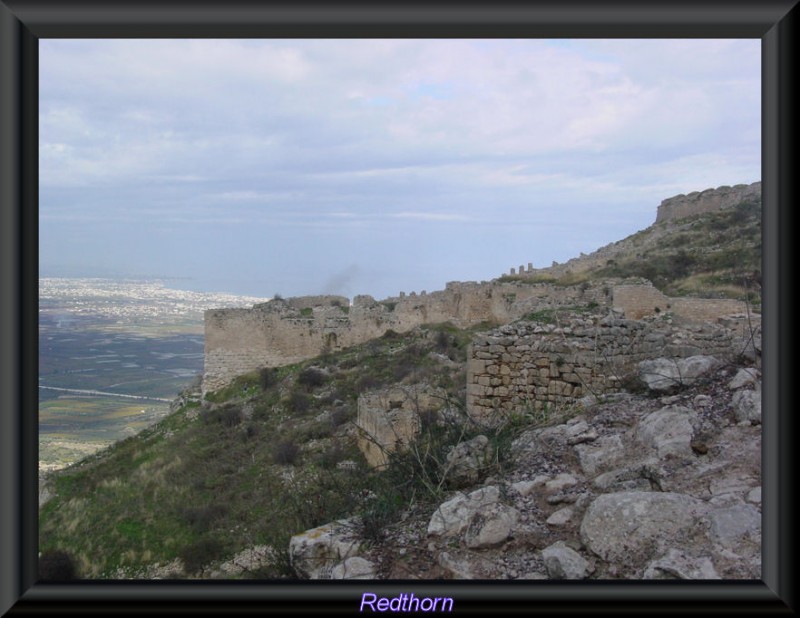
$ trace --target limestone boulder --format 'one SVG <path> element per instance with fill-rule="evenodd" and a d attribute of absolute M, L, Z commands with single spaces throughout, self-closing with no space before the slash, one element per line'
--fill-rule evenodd
<path fill-rule="evenodd" d="M 756 543 L 760 542 L 761 530 L 761 513 L 755 506 L 748 504 L 738 504 L 731 506 L 713 510 L 707 515 L 710 523 L 709 536 L 711 540 L 726 549 L 735 550 L 745 541 Z"/>
<path fill-rule="evenodd" d="M 682 386 L 690 385 L 703 376 L 720 366 L 721 361 L 712 356 L 696 355 L 685 358 L 678 359 L 660 358 L 643 361 L 638 364 L 639 376 L 651 391 L 666 392 Z"/>
<path fill-rule="evenodd" d="M 591 443 L 579 444 L 574 447 L 579 459 L 581 467 L 587 478 L 592 478 L 615 467 L 625 456 L 625 451 L 620 435 L 612 434 L 598 439 Z"/>
<path fill-rule="evenodd" d="M 667 406 L 648 415 L 642 419 L 637 428 L 637 438 L 640 443 L 656 451 L 658 457 L 663 458 L 669 455 L 685 457 L 692 457 L 693 453 L 691 446 L 693 435 L 692 421 L 697 417 L 694 411 L 689 408 L 681 406 Z"/>
<path fill-rule="evenodd" d="M 468 494 L 460 494 L 440 505 L 432 515 L 427 530 L 429 535 L 445 537 L 455 536 L 464 532 L 469 526 L 476 514 L 497 505 L 500 501 L 500 489 L 496 486 L 489 486 L 478 489 Z"/>
<path fill-rule="evenodd" d="M 331 572 L 330 579 L 376 579 L 376 568 L 374 564 L 364 558 L 357 556 L 353 556 L 336 565 Z"/>
<path fill-rule="evenodd" d="M 609 562 L 632 563 L 651 559 L 654 553 L 664 551 L 692 532 L 707 508 L 703 502 L 687 495 L 667 492 L 646 492 L 635 491 L 604 494 L 595 499 L 587 509 L 582 522 L 580 532 L 583 542 L 593 553 Z"/>
<path fill-rule="evenodd" d="M 345 519 L 320 526 L 291 537 L 289 548 L 289 556 L 291 565 L 300 576 L 312 579 L 329 579 L 333 568 L 339 563 L 355 555 L 360 547 L 360 542 L 355 535 L 356 521 L 349 519 Z"/>
<path fill-rule="evenodd" d="M 461 487 L 476 483 L 479 479 L 481 471 L 486 467 L 491 458 L 492 449 L 488 438 L 484 435 L 479 435 L 469 441 L 461 443 L 453 447 L 446 456 L 445 466 L 448 484 L 453 487 Z"/>
<path fill-rule="evenodd" d="M 740 368 L 732 380 L 728 383 L 728 387 L 732 390 L 737 390 L 758 383 L 760 379 L 760 371 L 755 368 Z"/>
<path fill-rule="evenodd" d="M 761 393 L 749 390 L 740 390 L 734 393 L 731 403 L 734 411 L 734 415 L 737 422 L 749 422 L 753 424 L 761 424 Z"/>
<path fill-rule="evenodd" d="M 465 541 L 468 548 L 473 549 L 485 549 L 495 547 L 505 542 L 512 534 L 513 529 L 519 519 L 520 514 L 515 508 L 498 503 L 494 503 L 485 509 L 473 515 L 465 534 Z"/>

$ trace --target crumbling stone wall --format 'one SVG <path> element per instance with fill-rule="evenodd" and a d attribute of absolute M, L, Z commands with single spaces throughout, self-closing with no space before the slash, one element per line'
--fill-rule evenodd
<path fill-rule="evenodd" d="M 758 199 L 761 195 L 761 181 L 748 185 L 743 184 L 732 186 L 722 186 L 715 189 L 709 189 L 699 192 L 693 192 L 686 195 L 680 195 L 663 200 L 657 211 L 656 224 L 662 223 L 666 221 L 678 219 L 702 213 L 713 212 L 733 207 L 742 202 L 751 199 Z"/>
<path fill-rule="evenodd" d="M 433 413 L 443 407 L 446 398 L 444 393 L 439 389 L 423 385 L 417 385 L 409 387 L 398 387 L 377 390 L 360 395 L 358 399 L 358 410 L 356 424 L 359 430 L 357 444 L 371 467 L 380 467 L 387 465 L 391 453 L 405 448 L 420 433 L 422 416 Z"/>
<path fill-rule="evenodd" d="M 587 286 L 566 287 L 515 282 L 452 282 L 442 291 L 404 294 L 378 301 L 367 295 L 356 296 L 351 304 L 347 298 L 336 296 L 311 296 L 274 300 L 246 309 L 228 309 L 210 310 L 205 313 L 205 360 L 203 392 L 213 391 L 226 385 L 239 375 L 264 366 L 279 366 L 299 362 L 329 351 L 335 351 L 379 337 L 390 329 L 402 333 L 421 325 L 450 322 L 459 327 L 467 327 L 486 322 L 497 324 L 509 322 L 535 310 L 594 302 L 598 306 L 611 307 L 610 286 L 603 282 Z"/>
<path fill-rule="evenodd" d="M 574 318 L 562 326 L 521 321 L 476 337 L 468 352 L 467 379 L 467 413 L 475 421 L 493 424 L 510 414 L 526 410 L 541 410 L 547 406 L 572 405 L 584 396 L 604 394 L 620 390 L 638 362 L 659 357 L 673 357 L 684 358 L 700 354 L 725 355 L 736 353 L 743 344 L 742 335 L 733 328 L 715 324 L 695 324 L 678 326 L 665 319 L 639 320 L 595 316 Z"/>
<path fill-rule="evenodd" d="M 626 318 L 638 320 L 644 317 L 667 312 L 693 320 L 704 321 L 711 321 L 726 315 L 742 313 L 747 313 L 747 305 L 742 301 L 731 299 L 706 299 L 682 297 L 668 297 L 662 293 L 648 282 L 641 284 L 625 284 L 614 286 L 613 291 L 613 306 L 623 312 Z"/>
<path fill-rule="evenodd" d="M 327 351 L 335 351 L 379 337 L 389 330 L 407 332 L 420 325 L 448 322 L 463 328 L 483 323 L 502 324 L 516 320 L 532 312 L 556 308 L 593 305 L 599 308 L 619 308 L 629 319 L 638 319 L 661 311 L 697 320 L 712 320 L 721 316 L 746 312 L 746 306 L 740 301 L 725 299 L 668 298 L 646 281 L 630 284 L 609 280 L 576 286 L 558 286 L 544 283 L 506 282 L 450 282 L 443 291 L 404 294 L 378 301 L 367 295 L 356 296 L 352 303 L 342 296 L 311 296 L 272 300 L 249 309 L 230 309 L 208 310 L 205 315 L 205 360 L 203 392 L 216 390 L 231 382 L 237 376 L 261 367 L 286 365 L 308 359 Z"/>

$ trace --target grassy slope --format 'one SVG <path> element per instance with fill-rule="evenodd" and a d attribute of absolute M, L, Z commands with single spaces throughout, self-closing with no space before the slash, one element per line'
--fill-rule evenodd
<path fill-rule="evenodd" d="M 750 298 L 756 305 L 760 305 L 760 288 L 755 282 L 754 272 L 761 272 L 761 201 L 744 202 L 734 208 L 715 213 L 703 214 L 651 226 L 616 243 L 610 249 L 614 254 L 604 265 L 555 277 L 546 269 L 540 269 L 535 276 L 504 276 L 500 279 L 527 282 L 550 282 L 563 285 L 575 285 L 586 281 L 608 277 L 644 277 L 669 296 L 693 296 L 711 298 Z"/>
<path fill-rule="evenodd" d="M 373 532 L 406 505 L 418 489 L 406 474 L 394 479 L 368 471 L 347 427 L 355 415 L 358 392 L 401 382 L 415 383 L 422 380 L 448 389 L 455 401 L 463 396 L 462 362 L 457 369 L 437 361 L 430 352 L 443 353 L 463 362 L 469 334 L 444 325 L 425 332 L 401 336 L 392 334 L 345 352 L 273 371 L 248 374 L 209 399 L 220 403 L 202 408 L 198 404 L 182 408 L 150 428 L 53 476 L 57 496 L 43 507 L 40 514 L 40 551 L 65 550 L 75 557 L 80 573 L 88 578 L 143 574 L 146 565 L 182 558 L 189 573 L 215 560 L 229 558 L 238 551 L 261 543 L 279 550 L 275 563 L 257 576 L 276 577 L 290 574 L 285 554 L 290 535 L 344 516 L 362 512 L 373 525 Z M 356 461 L 357 470 L 339 469 L 335 464 L 344 460 Z M 371 490 L 373 500 L 364 500 Z"/>

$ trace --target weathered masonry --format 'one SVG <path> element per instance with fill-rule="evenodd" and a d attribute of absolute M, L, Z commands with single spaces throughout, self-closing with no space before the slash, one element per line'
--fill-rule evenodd
<path fill-rule="evenodd" d="M 657 211 L 656 224 L 670 220 L 674 220 L 702 213 L 714 212 L 734 207 L 748 200 L 761 199 L 761 182 L 756 182 L 749 185 L 742 184 L 733 186 L 724 186 L 699 192 L 693 192 L 686 195 L 680 195 L 663 200 Z"/>
<path fill-rule="evenodd" d="M 488 334 L 476 337 L 468 354 L 467 377 L 467 412 L 474 421 L 492 424 L 511 414 L 526 410 L 540 410 L 547 406 L 570 405 L 586 395 L 597 395 L 619 391 L 639 361 L 661 357 L 683 358 L 701 354 L 726 356 L 743 352 L 747 344 L 746 320 L 731 320 L 728 326 L 710 323 L 675 326 L 668 319 L 630 320 L 608 316 L 604 318 L 594 317 L 575 317 L 562 326 L 527 322 L 520 322 L 502 327 Z"/>
<path fill-rule="evenodd" d="M 600 306 L 611 306 L 611 286 L 601 283 L 586 287 L 565 288 L 544 284 L 485 282 L 451 282 L 443 291 L 403 294 L 380 301 L 366 295 L 356 296 L 351 304 L 347 298 L 336 296 L 313 296 L 274 300 L 246 309 L 222 309 L 205 311 L 205 360 L 203 392 L 213 391 L 229 383 L 237 376 L 261 367 L 286 365 L 314 357 L 326 351 L 335 351 L 379 337 L 389 330 L 403 333 L 421 325 L 449 322 L 462 328 L 486 322 L 502 324 L 519 318 L 532 310 L 593 302 Z"/>
<path fill-rule="evenodd" d="M 670 313 L 693 320 L 706 321 L 712 321 L 722 316 L 733 314 L 747 313 L 748 309 L 745 302 L 733 299 L 706 299 L 687 297 L 668 297 L 662 293 L 648 282 L 636 284 L 623 284 L 615 286 L 613 290 L 613 306 L 623 312 L 627 319 L 637 319 L 661 313 Z"/>
<path fill-rule="evenodd" d="M 287 365 L 311 358 L 326 351 L 335 351 L 379 337 L 390 329 L 402 333 L 421 325 L 450 322 L 459 327 L 468 327 L 482 323 L 497 324 L 512 322 L 531 312 L 546 309 L 593 305 L 599 308 L 616 308 L 628 318 L 638 319 L 652 314 L 667 313 L 696 320 L 713 320 L 721 316 L 746 312 L 747 306 L 741 301 L 722 299 L 669 298 L 665 296 L 645 280 L 638 279 L 630 283 L 608 280 L 577 286 L 563 287 L 545 283 L 499 282 L 448 283 L 444 291 L 405 294 L 380 301 L 366 295 L 356 296 L 352 303 L 342 296 L 310 296 L 275 300 L 246 309 L 228 309 L 210 310 L 205 313 L 205 360 L 203 392 L 212 391 L 227 385 L 237 376 L 261 367 Z"/>

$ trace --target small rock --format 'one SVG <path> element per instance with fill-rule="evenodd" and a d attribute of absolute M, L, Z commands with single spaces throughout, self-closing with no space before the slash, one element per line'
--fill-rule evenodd
<path fill-rule="evenodd" d="M 547 524 L 556 527 L 561 527 L 570 522 L 573 516 L 574 512 L 571 507 L 565 507 L 553 513 L 546 521 Z"/>
<path fill-rule="evenodd" d="M 624 457 L 625 453 L 621 439 L 617 434 L 601 437 L 590 444 L 579 444 L 574 447 L 578 455 L 582 469 L 588 478 L 592 478 L 602 472 L 612 467 Z"/>
<path fill-rule="evenodd" d="M 376 574 L 375 564 L 361 557 L 351 557 L 335 566 L 331 572 L 331 579 L 376 579 Z"/>
<path fill-rule="evenodd" d="M 741 368 L 727 386 L 732 390 L 735 390 L 754 384 L 760 380 L 760 372 L 754 368 Z"/>
<path fill-rule="evenodd" d="M 479 478 L 481 470 L 486 467 L 491 455 L 491 450 L 489 439 L 484 435 L 479 435 L 471 440 L 459 444 L 452 448 L 446 457 L 447 482 L 453 486 L 463 486 L 476 483 Z"/>
<path fill-rule="evenodd" d="M 439 555 L 438 564 L 454 578 L 459 579 L 473 579 L 480 578 L 480 574 L 476 573 L 474 564 L 468 560 L 459 557 L 448 552 L 443 552 Z"/>
<path fill-rule="evenodd" d="M 710 513 L 708 517 L 710 524 L 709 536 L 715 541 L 727 549 L 736 550 L 737 546 L 745 539 L 749 539 L 757 543 L 760 539 L 761 531 L 761 514 L 758 509 L 750 505 L 741 504 L 715 510 Z"/>
<path fill-rule="evenodd" d="M 643 579 L 665 579 L 702 580 L 721 579 L 714 568 L 713 564 L 709 558 L 694 558 L 672 547 L 665 556 L 650 563 L 644 573 Z"/>
<path fill-rule="evenodd" d="M 747 494 L 746 501 L 755 504 L 761 504 L 761 486 L 754 488 Z"/>
<path fill-rule="evenodd" d="M 566 473 L 560 473 L 553 479 L 545 483 L 545 487 L 548 492 L 555 492 L 560 491 L 568 487 L 572 487 L 578 483 L 577 479 L 570 474 Z"/>
<path fill-rule="evenodd" d="M 604 492 L 641 491 L 650 491 L 652 488 L 651 482 L 646 475 L 646 472 L 642 465 L 633 465 L 604 473 L 596 477 L 593 482 L 593 486 L 597 489 Z"/>
<path fill-rule="evenodd" d="M 709 406 L 713 403 L 713 399 L 710 396 L 701 394 L 696 396 L 693 400 L 695 407 L 704 408 Z"/>
<path fill-rule="evenodd" d="M 749 422 L 752 424 L 761 424 L 761 397 L 759 392 L 747 390 L 739 390 L 732 396 L 732 404 L 736 421 L 740 423 Z"/>
<path fill-rule="evenodd" d="M 510 486 L 513 491 L 515 491 L 524 497 L 529 495 L 538 487 L 545 484 L 548 481 L 550 477 L 543 475 L 539 475 L 531 481 L 521 481 L 514 483 Z"/>
<path fill-rule="evenodd" d="M 542 550 L 542 557 L 550 579 L 585 579 L 589 573 L 589 565 L 588 561 L 575 551 L 567 546 L 563 541 L 559 541 Z"/>
<path fill-rule="evenodd" d="M 507 540 L 511 535 L 512 530 L 519 520 L 519 513 L 516 509 L 500 504 L 496 504 L 473 516 L 465 535 L 466 546 L 472 549 L 484 549 L 498 546 Z"/>
<path fill-rule="evenodd" d="M 659 458 L 663 458 L 669 455 L 688 457 L 692 456 L 691 442 L 693 435 L 693 429 L 691 421 L 696 418 L 696 414 L 691 409 L 681 406 L 668 406 L 654 412 L 643 418 L 637 429 L 637 437 L 639 442 L 656 450 Z"/>

